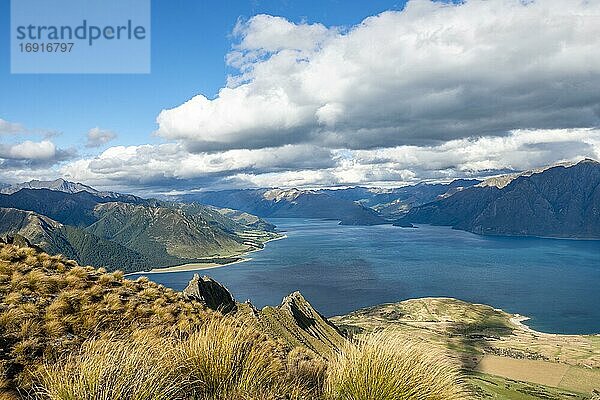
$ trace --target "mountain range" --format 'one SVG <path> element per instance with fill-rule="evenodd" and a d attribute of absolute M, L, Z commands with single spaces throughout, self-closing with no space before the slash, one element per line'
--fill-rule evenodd
<path fill-rule="evenodd" d="M 345 225 L 375 225 L 388 223 L 379 213 L 352 200 L 340 198 L 325 191 L 293 189 L 251 189 L 216 191 L 202 192 L 187 194 L 179 197 L 179 200 L 186 202 L 194 201 L 219 207 L 239 210 L 265 218 L 317 218 L 338 220 Z"/>
<path fill-rule="evenodd" d="M 273 225 L 249 214 L 195 204 L 186 204 L 167 202 L 111 192 L 100 192 L 83 185 L 63 181 L 60 185 L 52 186 L 55 190 L 44 188 L 37 182 L 34 186 L 38 189 L 22 188 L 17 191 L 7 190 L 7 194 L 0 194 L 0 236 L 28 242 L 51 254 L 62 254 L 84 264 L 101 265 L 110 269 L 123 268 L 128 272 L 187 263 L 212 261 L 225 262 L 242 253 L 262 247 L 263 242 L 275 236 Z"/>
<path fill-rule="evenodd" d="M 268 189 L 247 189 L 199 192 L 179 196 L 178 200 L 185 202 L 194 201 L 215 206 L 240 210 L 265 218 L 317 218 L 337 220 L 344 225 L 375 225 L 388 223 L 399 218 L 415 206 L 427 203 L 441 196 L 449 195 L 463 189 L 480 183 L 482 181 L 458 179 L 449 183 L 420 183 L 416 185 L 387 189 L 378 188 L 356 187 L 312 190 L 295 188 L 287 189 L 274 188 Z"/>
<path fill-rule="evenodd" d="M 600 163 L 587 159 L 573 165 L 560 165 L 529 173 L 515 175 L 474 186 L 447 197 L 411 209 L 400 223 L 421 223 L 439 225 L 446 225 L 480 234 L 577 238 L 600 238 Z"/>
<path fill-rule="evenodd" d="M 37 181 L 16 185 L 0 185 L 0 236 L 30 243 L 52 254 L 62 254 L 81 263 L 137 271 L 192 262 L 230 261 L 244 252 L 262 247 L 264 242 L 276 236 L 275 226 L 261 218 L 289 217 L 333 219 L 349 225 L 372 225 L 393 223 L 398 226 L 412 226 L 416 224 L 445 225 L 479 234 L 600 239 L 600 164 L 592 159 L 577 163 L 558 165 L 531 171 L 495 177 L 485 180 L 458 180 L 448 183 L 424 183 L 396 188 L 376 188 L 356 187 L 313 190 L 301 189 L 246 189 L 189 193 L 169 201 L 145 198 L 114 192 L 103 192 L 82 184 L 63 180 Z"/>

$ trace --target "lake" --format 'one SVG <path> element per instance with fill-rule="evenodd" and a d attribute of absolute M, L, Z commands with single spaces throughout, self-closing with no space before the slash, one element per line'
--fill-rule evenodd
<path fill-rule="evenodd" d="M 229 288 L 239 302 L 249 299 L 258 307 L 279 304 L 284 296 L 298 289 L 325 316 L 344 314 L 362 307 L 420 297 L 453 297 L 467 301 L 486 304 L 531 317 L 526 323 L 536 330 L 555 333 L 600 333 L 600 241 L 585 241 L 553 239 L 481 236 L 445 227 L 421 226 L 417 229 L 382 226 L 342 226 L 333 221 L 294 219 L 271 219 L 289 238 L 268 243 L 263 251 L 250 253 L 251 261 L 199 272 L 211 276 Z M 152 280 L 177 290 L 182 290 L 195 272 L 148 274 Z"/>

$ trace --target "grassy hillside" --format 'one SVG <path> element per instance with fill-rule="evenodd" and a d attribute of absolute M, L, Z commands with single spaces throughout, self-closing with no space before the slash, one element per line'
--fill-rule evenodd
<path fill-rule="evenodd" d="M 124 279 L 122 273 L 80 266 L 75 263 L 28 248 L 0 243 L 0 398 L 45 400 L 102 399 L 121 400 L 164 399 L 199 400 L 264 399 L 281 400 L 287 399 L 324 400 L 460 399 L 467 398 L 457 366 L 441 354 L 433 354 L 416 343 L 397 342 L 377 336 L 355 343 L 347 341 L 299 295 L 293 295 L 279 307 L 261 311 L 242 303 L 234 315 L 223 315 L 184 295 L 141 278 L 135 281 Z M 327 343 L 321 357 L 301 343 L 311 337 L 310 344 Z M 276 328 L 279 320 L 286 320 L 284 329 Z"/>
<path fill-rule="evenodd" d="M 391 331 L 399 338 L 418 338 L 429 345 L 446 349 L 452 352 L 466 370 L 471 371 L 469 382 L 478 398 L 507 399 L 589 399 L 593 391 L 600 389 L 600 336 L 544 334 L 530 330 L 519 323 L 522 317 L 510 314 L 486 305 L 473 304 L 454 299 L 440 298 L 427 298 L 410 300 L 362 309 L 344 316 L 331 318 L 340 328 L 358 337 L 384 329 Z"/>

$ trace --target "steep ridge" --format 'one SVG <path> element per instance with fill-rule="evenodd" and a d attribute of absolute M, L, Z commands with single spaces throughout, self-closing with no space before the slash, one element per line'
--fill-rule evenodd
<path fill-rule="evenodd" d="M 182 292 L 186 299 L 195 300 L 216 311 L 235 314 L 256 324 L 260 330 L 269 336 L 285 342 L 291 348 L 301 346 L 323 356 L 330 355 L 333 350 L 340 348 L 345 340 L 338 328 L 316 310 L 312 306 L 299 292 L 295 292 L 283 298 L 282 303 L 278 306 L 267 306 L 260 310 L 256 309 L 249 300 L 244 303 L 237 303 L 227 288 L 208 276 L 200 276 L 196 273 Z"/>
<path fill-rule="evenodd" d="M 429 203 L 411 210 L 402 221 L 406 222 L 445 225 L 481 234 L 560 237 L 571 238 L 600 238 L 600 163 L 592 160 L 584 160 L 572 166 L 557 166 L 545 169 L 540 172 L 519 176 L 502 188 L 491 185 L 469 188 L 446 198 Z"/>

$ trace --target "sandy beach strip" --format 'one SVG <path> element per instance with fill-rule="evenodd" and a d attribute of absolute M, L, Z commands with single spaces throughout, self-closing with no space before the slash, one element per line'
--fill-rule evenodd
<path fill-rule="evenodd" d="M 192 263 L 175 266 L 167 267 L 155 268 L 149 271 L 137 272 L 133 274 L 154 274 L 176 272 L 181 272 L 203 270 L 213 269 L 232 265 L 244 262 L 251 260 L 251 258 L 241 258 L 241 259 L 227 263 L 223 263 L 223 264 L 207 262 L 208 263 Z"/>
<path fill-rule="evenodd" d="M 199 263 L 190 263 L 176 266 L 166 267 L 154 268 L 149 271 L 143 271 L 131 273 L 125 275 L 152 274 L 179 272 L 183 272 L 205 270 L 219 268 L 233 265 L 248 261 L 252 259 L 244 256 L 254 252 L 264 250 L 264 246 L 263 248 L 251 250 L 240 255 L 231 256 L 231 258 L 237 257 L 241 257 L 240 259 L 227 263 L 217 263 L 213 262 Z M 287 238 L 287 235 L 283 234 L 282 236 L 276 237 L 263 242 L 264 245 L 269 242 Z"/>

